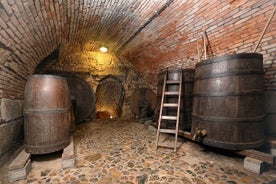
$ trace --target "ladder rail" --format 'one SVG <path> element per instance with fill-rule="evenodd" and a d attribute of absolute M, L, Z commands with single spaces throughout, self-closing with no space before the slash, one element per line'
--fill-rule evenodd
<path fill-rule="evenodd" d="M 162 93 L 161 104 L 160 109 L 158 122 L 158 126 L 156 140 L 155 148 L 157 149 L 158 147 L 158 145 L 160 133 L 161 122 L 162 118 L 164 98 L 166 89 L 167 73 L 167 71 L 165 75 L 164 74 L 163 84 Z"/>
<path fill-rule="evenodd" d="M 178 100 L 177 115 L 176 126 L 175 141 L 174 151 L 176 152 L 177 141 L 178 137 L 179 126 L 180 112 L 181 102 L 182 86 L 182 71 L 179 75 L 179 91 Z"/>

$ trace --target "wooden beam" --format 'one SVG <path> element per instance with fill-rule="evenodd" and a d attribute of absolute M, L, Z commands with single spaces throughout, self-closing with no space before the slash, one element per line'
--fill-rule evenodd
<path fill-rule="evenodd" d="M 260 160 L 273 165 L 276 165 L 276 160 L 275 156 L 274 156 L 270 154 L 266 153 L 256 150 L 250 149 L 246 149 L 248 150 L 238 151 L 236 153 L 241 155 L 246 156 Z"/>
<path fill-rule="evenodd" d="M 276 11 L 276 6 L 275 6 L 273 11 L 265 26 L 261 35 L 259 38 L 258 42 L 257 43 L 253 52 L 256 52 L 257 49 L 259 44 L 260 44 L 261 41 L 265 33 L 265 32 L 269 25 Z"/>

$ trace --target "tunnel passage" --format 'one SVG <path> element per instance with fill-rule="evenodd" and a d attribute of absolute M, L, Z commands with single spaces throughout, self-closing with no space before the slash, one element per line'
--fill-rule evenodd
<path fill-rule="evenodd" d="M 122 85 L 122 81 L 116 77 L 112 75 L 108 75 L 101 80 L 100 81 L 96 91 L 96 109 L 98 118 L 115 118 L 120 117 L 121 113 L 122 104 L 124 96 L 124 90 Z"/>
<path fill-rule="evenodd" d="M 53 63 L 47 63 L 47 68 L 58 72 L 87 73 L 89 79 L 89 83 L 95 90 L 102 77 L 110 74 L 126 76 L 126 80 L 122 84 L 125 90 L 125 96 L 129 97 L 134 88 L 147 87 L 151 89 L 156 89 L 158 78 L 158 74 L 162 68 L 194 68 L 198 61 L 204 59 L 204 42 L 203 35 L 206 34 L 208 39 L 206 55 L 207 59 L 216 56 L 233 53 L 252 52 L 255 45 L 275 5 L 274 1 L 223 0 L 219 1 L 167 0 L 168 1 L 141 0 L 79 1 L 53 1 L 41 0 L 33 1 L 29 0 L 23 1 L 8 0 L 10 1 L 0 1 L 0 120 L 0 140 L 5 140 L 0 143 L 0 157 L 8 155 L 14 146 L 22 140 L 23 106 L 23 93 L 28 77 L 34 73 L 36 68 L 50 53 L 59 47 L 59 56 Z M 263 54 L 264 58 L 263 62 L 265 73 L 264 89 L 275 89 L 275 43 L 276 20 L 274 16 L 256 52 Z M 133 113 L 128 109 L 129 104 L 125 99 L 122 103 L 123 115 L 130 117 Z M 108 52 L 103 54 L 106 58 L 95 56 L 101 46 L 108 47 Z"/>

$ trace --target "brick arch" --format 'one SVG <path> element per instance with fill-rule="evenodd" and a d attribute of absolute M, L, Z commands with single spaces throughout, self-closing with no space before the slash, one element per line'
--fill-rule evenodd
<path fill-rule="evenodd" d="M 116 51 L 144 22 L 146 18 L 165 4 L 161 1 L 151 1 L 142 3 L 136 0 L 124 1 L 117 0 L 111 1 L 51 1 L 41 0 L 37 1 L 0 1 L 0 53 L 4 53 L 2 58 L 0 55 L 1 63 L 1 68 L 7 77 L 2 78 L 4 84 L 10 84 L 0 91 L 0 96 L 22 98 L 22 92 L 28 76 L 31 75 L 38 64 L 61 44 L 78 43 L 84 46 L 87 42 L 93 45 L 88 48 L 97 49 L 102 44 L 107 45 L 111 51 Z M 14 80 L 14 83 L 7 81 Z M 12 90 L 17 92 L 10 93 Z"/>

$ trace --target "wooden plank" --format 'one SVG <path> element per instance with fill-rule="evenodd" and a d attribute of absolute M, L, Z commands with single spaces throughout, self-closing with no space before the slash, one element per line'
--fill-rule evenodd
<path fill-rule="evenodd" d="M 169 84 L 179 84 L 181 82 L 178 80 L 167 80 L 166 83 Z"/>
<path fill-rule="evenodd" d="M 170 145 L 166 144 L 162 143 L 164 144 L 160 143 L 159 142 L 158 147 L 171 148 L 175 149 L 174 148 L 174 145 Z"/>
<path fill-rule="evenodd" d="M 68 146 L 65 148 L 64 148 L 62 156 L 63 159 L 68 159 L 75 158 L 74 149 L 74 145 L 73 136 L 70 137 L 70 142 Z"/>
<path fill-rule="evenodd" d="M 178 107 L 178 104 L 176 103 L 164 103 L 163 106 L 166 107 Z"/>
<path fill-rule="evenodd" d="M 179 92 L 177 91 L 168 91 L 164 93 L 166 94 L 164 95 L 179 95 Z"/>
<path fill-rule="evenodd" d="M 172 120 L 177 120 L 177 117 L 175 116 L 162 116 L 161 119 Z"/>
<path fill-rule="evenodd" d="M 191 132 L 183 131 L 184 130 L 179 130 L 178 133 L 179 135 L 191 140 L 193 140 L 192 137 L 192 136 Z"/>
<path fill-rule="evenodd" d="M 241 155 L 257 159 L 273 165 L 276 165 L 276 160 L 275 156 L 256 150 L 250 149 L 246 149 L 248 150 L 239 151 L 235 152 Z"/>
<path fill-rule="evenodd" d="M 9 166 L 9 170 L 12 170 L 24 168 L 25 164 L 26 164 L 30 157 L 30 153 L 27 153 L 24 148 L 13 161 Z"/>
<path fill-rule="evenodd" d="M 176 132 L 176 130 L 172 129 L 160 129 L 160 132 L 163 133 L 171 133 L 175 134 Z"/>

